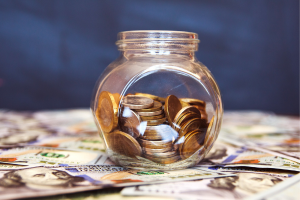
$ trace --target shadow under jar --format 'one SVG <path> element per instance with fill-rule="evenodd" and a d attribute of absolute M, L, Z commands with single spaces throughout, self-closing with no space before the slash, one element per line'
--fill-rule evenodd
<path fill-rule="evenodd" d="M 197 33 L 176 31 L 127 31 L 118 33 L 118 40 L 116 44 L 121 53 L 120 57 L 109 65 L 104 71 L 97 82 L 94 91 L 91 104 L 91 109 L 100 134 L 106 145 L 106 151 L 111 159 L 117 164 L 131 168 L 145 168 L 169 170 L 176 169 L 181 169 L 194 166 L 209 152 L 219 133 L 223 114 L 223 108 L 219 89 L 210 71 L 201 63 L 197 60 L 194 54 L 197 50 L 199 41 Z"/>

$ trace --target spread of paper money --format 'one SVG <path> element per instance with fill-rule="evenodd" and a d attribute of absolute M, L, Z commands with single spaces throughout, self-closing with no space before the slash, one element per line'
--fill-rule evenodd
<path fill-rule="evenodd" d="M 296 117 L 278 116 L 270 113 L 255 111 L 225 112 L 222 128 L 218 139 L 206 157 L 195 167 L 181 170 L 161 171 L 138 169 L 129 169 L 118 166 L 109 159 L 105 152 L 105 145 L 98 133 L 89 109 L 75 109 L 71 110 L 29 112 L 17 112 L 0 109 L 0 199 L 18 199 L 22 198 L 53 199 L 121 199 L 131 197 L 130 199 L 150 199 L 154 197 L 161 199 L 299 199 L 300 179 L 298 174 L 300 170 L 300 120 Z"/>

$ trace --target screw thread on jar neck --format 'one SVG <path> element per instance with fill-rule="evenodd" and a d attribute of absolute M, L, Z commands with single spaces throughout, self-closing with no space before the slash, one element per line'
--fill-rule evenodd
<path fill-rule="evenodd" d="M 194 52 L 198 50 L 198 43 L 200 42 L 196 33 L 179 31 L 158 31 L 150 30 L 148 31 L 130 31 L 120 32 L 118 35 L 118 40 L 115 44 L 118 46 L 118 50 L 130 53 L 143 53 L 161 55 L 175 54 L 190 55 L 194 55 Z"/>

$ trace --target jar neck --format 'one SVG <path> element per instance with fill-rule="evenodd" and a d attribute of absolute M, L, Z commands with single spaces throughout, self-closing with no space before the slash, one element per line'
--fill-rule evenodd
<path fill-rule="evenodd" d="M 116 43 L 119 51 L 123 52 L 123 54 L 126 58 L 130 58 L 132 56 L 184 56 L 190 59 L 194 59 L 194 52 L 198 50 L 198 45 L 199 41 L 197 33 L 177 31 L 126 31 L 118 33 L 118 40 Z"/>

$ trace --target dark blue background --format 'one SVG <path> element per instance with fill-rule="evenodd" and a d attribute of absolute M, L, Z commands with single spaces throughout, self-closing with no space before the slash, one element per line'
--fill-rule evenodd
<path fill-rule="evenodd" d="M 92 90 L 98 77 L 107 65 L 118 57 L 118 52 L 115 44 L 117 32 L 131 30 L 177 30 L 197 32 L 201 41 L 197 55 L 198 59 L 208 67 L 214 75 L 220 87 L 225 109 L 229 110 L 244 109 L 255 109 L 271 111 L 282 114 L 299 115 L 299 2 L 295 0 L 206 0 L 180 1 L 172 0 L 168 1 L 154 0 L 149 1 L 139 0 L 126 1 L 122 0 L 44 0 L 28 1 L 0 0 L 0 108 L 20 110 L 54 109 L 84 107 L 89 106 Z"/>

